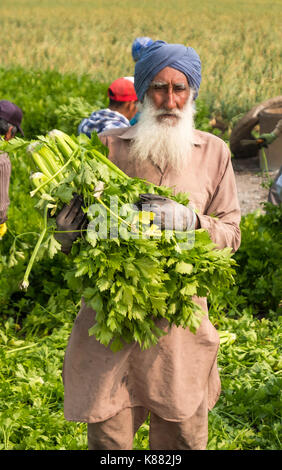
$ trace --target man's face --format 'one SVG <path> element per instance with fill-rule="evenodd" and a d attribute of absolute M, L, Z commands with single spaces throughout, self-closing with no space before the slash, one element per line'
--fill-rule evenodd
<path fill-rule="evenodd" d="M 171 125 L 176 124 L 178 117 L 174 112 L 178 110 L 181 111 L 187 102 L 190 94 L 190 90 L 186 76 L 181 72 L 170 67 L 165 67 L 153 79 L 147 92 L 148 97 L 151 99 L 156 109 L 163 112 L 157 116 L 160 122 L 163 120 L 169 121 Z"/>

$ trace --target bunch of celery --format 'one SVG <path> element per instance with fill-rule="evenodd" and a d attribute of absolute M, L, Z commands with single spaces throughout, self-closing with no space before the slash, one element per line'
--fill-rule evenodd
<path fill-rule="evenodd" d="M 69 287 L 80 293 L 88 305 L 93 308 L 93 327 L 89 330 L 101 343 L 115 351 L 121 349 L 125 344 L 136 340 L 143 349 L 152 346 L 173 324 L 187 328 L 196 333 L 204 313 L 194 301 L 193 296 L 204 297 L 222 287 L 233 283 L 234 265 L 230 249 L 217 250 L 204 229 L 193 231 L 192 243 L 187 249 L 175 231 L 163 233 L 153 224 L 149 213 L 140 214 L 132 204 L 137 202 L 141 193 L 157 193 L 174 199 L 183 204 L 188 204 L 187 194 L 173 195 L 171 188 L 156 186 L 141 179 L 128 177 L 107 158 L 107 150 L 102 145 L 97 136 L 93 135 L 91 140 L 85 136 L 71 137 L 57 130 L 53 130 L 46 136 L 40 136 L 37 141 L 26 145 L 27 154 L 33 163 L 35 172 L 31 178 L 33 189 L 30 194 L 37 199 L 36 205 L 44 214 L 44 229 L 40 235 L 25 273 L 22 288 L 28 288 L 28 278 L 39 249 L 48 240 L 48 253 L 52 257 L 61 247 L 54 237 L 56 226 L 54 218 L 64 204 L 68 204 L 76 193 L 82 196 L 89 225 L 73 245 L 71 253 L 72 267 L 65 274 Z M 97 213 L 98 208 L 104 215 L 100 232 L 96 231 Z"/>

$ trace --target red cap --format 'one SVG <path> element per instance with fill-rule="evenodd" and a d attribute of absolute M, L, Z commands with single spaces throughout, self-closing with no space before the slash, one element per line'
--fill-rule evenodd
<path fill-rule="evenodd" d="M 111 100 L 125 102 L 134 101 L 138 101 L 138 98 L 133 84 L 132 81 L 126 78 L 120 78 L 113 81 L 108 90 L 108 95 Z"/>

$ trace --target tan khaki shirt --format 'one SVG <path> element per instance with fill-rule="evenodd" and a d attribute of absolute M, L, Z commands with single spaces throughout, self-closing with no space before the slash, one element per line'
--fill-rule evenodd
<path fill-rule="evenodd" d="M 82 302 L 82 307 L 76 319 L 69 341 L 65 357 L 63 375 L 65 391 L 65 416 L 67 420 L 85 422 L 98 422 L 108 419 L 126 407 L 143 406 L 166 420 L 175 421 L 183 421 L 193 415 L 207 392 L 209 410 L 215 405 L 220 393 L 220 381 L 217 366 L 217 353 L 219 345 L 219 335 L 206 315 L 203 320 L 196 334 L 180 327 L 168 328 L 166 320 L 160 319 L 157 324 L 169 333 L 160 339 L 157 345 L 143 352 L 137 343 L 129 344 L 122 350 L 116 353 L 102 345 L 92 336 L 88 336 L 88 329 L 94 324 L 95 312 Z M 229 149 L 221 139 L 210 134 L 196 130 L 194 134 L 194 144 L 192 153 L 179 175 L 168 165 L 164 168 L 157 167 L 149 160 L 143 163 L 128 159 L 129 142 L 136 130 L 134 126 L 130 128 L 110 130 L 100 135 L 100 139 L 109 149 L 109 158 L 129 176 L 142 178 L 159 185 L 174 187 L 175 192 L 188 192 L 191 200 L 197 210 L 201 226 L 207 229 L 212 239 L 219 248 L 229 246 L 236 250 L 240 244 L 240 212 L 234 174 L 231 162 Z M 194 299 L 207 311 L 207 301 L 203 297 Z"/>

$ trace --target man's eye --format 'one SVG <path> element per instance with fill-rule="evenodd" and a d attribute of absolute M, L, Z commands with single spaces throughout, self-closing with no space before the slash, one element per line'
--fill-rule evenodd
<path fill-rule="evenodd" d="M 175 91 L 184 91 L 186 90 L 186 86 L 183 84 L 178 84 L 180 85 L 175 85 L 174 88 Z"/>
<path fill-rule="evenodd" d="M 157 91 L 168 92 L 168 91 L 170 88 L 171 87 L 167 84 L 161 83 L 153 83 L 151 86 L 152 89 Z M 186 90 L 187 88 L 185 84 L 180 84 L 182 83 L 173 85 L 173 91 L 176 92 L 181 92 Z"/>
<path fill-rule="evenodd" d="M 153 87 L 153 89 L 158 90 L 163 90 L 167 87 L 165 85 L 159 84 L 154 84 Z"/>

